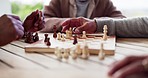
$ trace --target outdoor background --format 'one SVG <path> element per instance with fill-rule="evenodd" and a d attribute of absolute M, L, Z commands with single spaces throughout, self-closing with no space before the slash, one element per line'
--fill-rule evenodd
<path fill-rule="evenodd" d="M 23 21 L 25 17 L 33 11 L 37 9 L 41 10 L 43 9 L 43 5 L 48 5 L 50 0 L 0 0 L 0 15 L 7 13 L 12 13 L 17 15 L 20 16 L 20 17 Z M 117 8 L 118 9 L 121 11 L 122 11 L 122 12 L 125 16 L 130 17 L 148 16 L 148 4 L 147 6 L 148 0 L 112 0 L 114 4 Z"/>

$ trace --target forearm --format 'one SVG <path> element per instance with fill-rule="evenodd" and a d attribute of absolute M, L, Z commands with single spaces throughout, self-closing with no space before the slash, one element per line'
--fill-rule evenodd
<path fill-rule="evenodd" d="M 148 33 L 147 29 L 148 31 L 148 25 L 147 27 L 148 23 L 148 18 L 146 17 L 141 17 L 137 18 L 133 18 L 117 19 L 105 19 L 101 20 L 103 19 L 98 19 L 96 20 L 97 24 L 97 32 L 101 32 L 103 31 L 102 29 L 105 24 L 108 25 L 108 34 L 111 35 L 115 35 L 119 37 L 148 37 Z"/>
<path fill-rule="evenodd" d="M 53 26 L 56 25 L 59 32 L 60 30 L 61 32 L 61 23 L 62 23 L 67 19 L 69 18 L 61 18 L 51 17 L 49 18 L 45 18 L 45 28 L 40 31 L 43 32 L 53 32 Z"/>

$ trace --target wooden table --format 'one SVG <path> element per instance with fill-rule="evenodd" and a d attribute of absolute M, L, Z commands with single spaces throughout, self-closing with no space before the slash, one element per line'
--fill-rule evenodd
<path fill-rule="evenodd" d="M 113 56 L 108 56 L 104 59 L 106 60 L 100 61 L 98 58 L 98 56 L 89 56 L 91 57 L 87 60 L 84 60 L 80 58 L 76 59 L 78 60 L 73 60 L 71 57 L 70 59 L 66 61 L 66 60 L 59 61 L 54 54 L 40 53 L 25 53 L 24 48 L 25 45 L 27 45 L 27 43 L 25 43 L 21 40 L 19 41 L 15 41 L 7 45 L 0 48 L 0 78 L 48 78 L 46 77 L 51 78 L 108 78 L 107 74 L 110 63 L 111 64 L 116 61 L 121 59 L 129 55 L 137 55 L 148 54 L 148 39 L 146 38 L 120 38 L 118 39 L 117 39 L 115 55 Z"/>

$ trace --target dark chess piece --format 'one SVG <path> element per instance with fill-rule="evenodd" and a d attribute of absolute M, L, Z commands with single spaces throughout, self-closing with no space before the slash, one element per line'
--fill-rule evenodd
<path fill-rule="evenodd" d="M 47 40 L 48 36 L 48 34 L 44 34 L 45 37 L 44 42 L 45 42 L 49 41 Z"/>
<path fill-rule="evenodd" d="M 56 25 L 54 25 L 53 30 L 54 31 L 53 38 L 57 38 L 57 32 L 56 34 L 57 29 Z"/>
<path fill-rule="evenodd" d="M 74 39 L 73 43 L 74 45 L 78 43 L 77 39 L 77 35 L 74 35 Z"/>
<path fill-rule="evenodd" d="M 33 43 L 34 42 L 33 37 L 33 33 L 31 32 L 29 32 L 26 37 L 25 40 L 26 43 Z"/>
<path fill-rule="evenodd" d="M 37 32 L 34 36 L 34 42 L 39 41 L 39 37 Z"/>
<path fill-rule="evenodd" d="M 51 45 L 50 40 L 50 38 L 47 38 L 47 44 L 45 45 L 50 46 Z"/>

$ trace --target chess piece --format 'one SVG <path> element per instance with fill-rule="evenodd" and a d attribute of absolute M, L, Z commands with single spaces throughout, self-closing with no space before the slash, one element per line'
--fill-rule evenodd
<path fill-rule="evenodd" d="M 67 30 L 66 31 L 66 39 L 70 39 L 70 33 L 69 32 L 71 31 Z"/>
<path fill-rule="evenodd" d="M 29 32 L 26 37 L 25 40 L 26 43 L 33 43 L 34 42 L 33 37 L 33 33 L 31 32 Z"/>
<path fill-rule="evenodd" d="M 88 59 L 89 57 L 89 49 L 87 44 L 85 42 L 85 44 L 82 49 L 82 58 L 84 59 Z"/>
<path fill-rule="evenodd" d="M 44 34 L 45 37 L 44 42 L 45 42 L 49 41 L 47 40 L 48 36 L 48 34 Z"/>
<path fill-rule="evenodd" d="M 68 59 L 69 58 L 69 54 L 68 49 L 64 49 L 63 58 Z"/>
<path fill-rule="evenodd" d="M 82 36 L 83 40 L 84 39 L 88 38 L 86 36 L 86 31 L 81 32 L 83 33 Z"/>
<path fill-rule="evenodd" d="M 57 53 L 57 57 L 59 60 L 62 59 L 62 52 L 60 48 Z"/>
<path fill-rule="evenodd" d="M 47 38 L 47 43 L 46 44 L 47 46 L 51 46 L 50 39 L 51 38 Z"/>
<path fill-rule="evenodd" d="M 102 42 L 100 46 L 100 52 L 99 50 L 98 56 L 100 60 L 104 60 L 105 56 L 105 52 L 104 54 L 103 49 L 104 46 Z"/>
<path fill-rule="evenodd" d="M 69 31 L 69 37 L 72 37 L 72 28 L 70 26 Z"/>
<path fill-rule="evenodd" d="M 78 55 L 75 51 L 76 50 L 71 50 L 70 53 L 72 57 L 74 60 L 77 59 Z"/>
<path fill-rule="evenodd" d="M 57 35 L 57 40 L 61 40 L 61 34 L 60 31 Z"/>
<path fill-rule="evenodd" d="M 64 34 L 62 34 L 61 42 L 62 40 L 64 43 L 65 39 Z"/>
<path fill-rule="evenodd" d="M 58 54 L 60 50 L 59 47 L 56 47 L 54 51 L 54 53 L 57 57 L 57 53 Z"/>
<path fill-rule="evenodd" d="M 78 55 L 82 54 L 80 44 L 76 44 L 76 51 L 75 51 Z"/>
<path fill-rule="evenodd" d="M 77 35 L 74 35 L 74 39 L 73 43 L 74 45 L 78 43 L 77 39 Z"/>
<path fill-rule="evenodd" d="M 39 38 L 38 33 L 37 33 L 33 36 L 34 38 L 33 37 L 35 43 L 37 40 L 38 42 Z"/>
<path fill-rule="evenodd" d="M 57 38 L 57 32 L 56 34 L 57 29 L 56 25 L 54 25 L 53 30 L 54 31 L 53 38 Z"/>
<path fill-rule="evenodd" d="M 103 36 L 103 40 L 106 41 L 107 39 L 107 28 L 108 30 L 107 25 L 104 25 L 103 31 L 104 35 Z"/>

